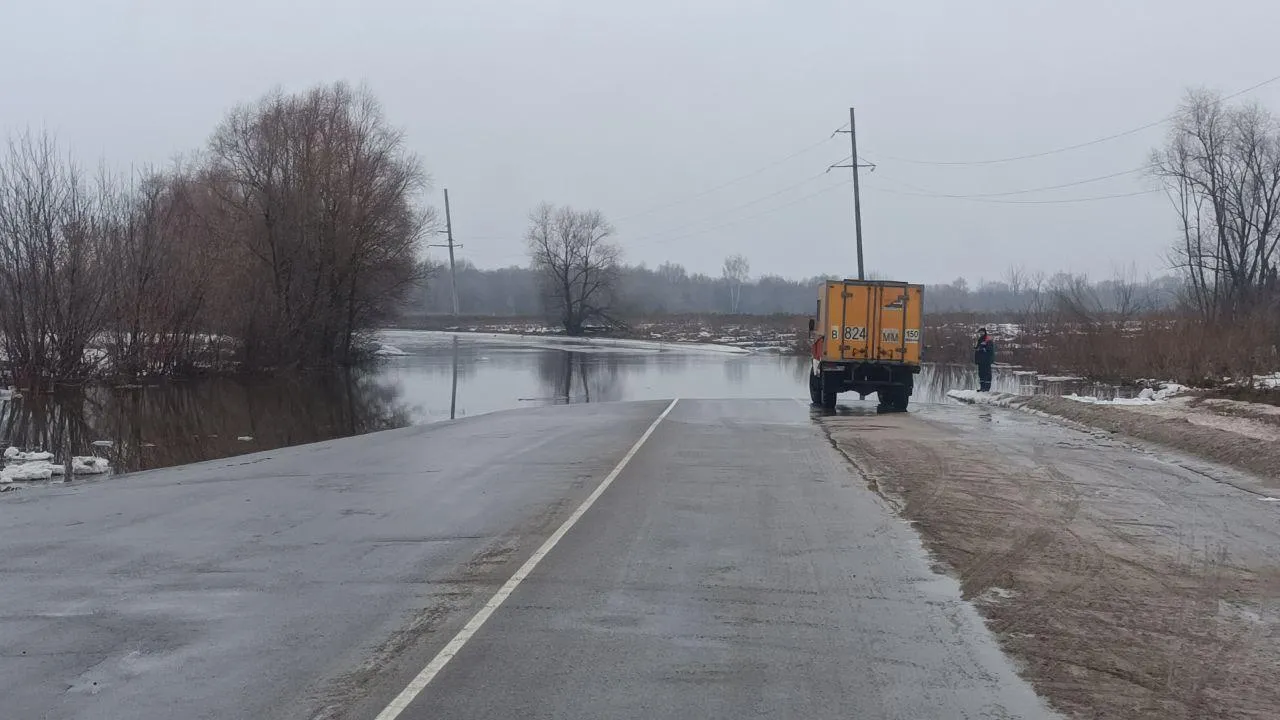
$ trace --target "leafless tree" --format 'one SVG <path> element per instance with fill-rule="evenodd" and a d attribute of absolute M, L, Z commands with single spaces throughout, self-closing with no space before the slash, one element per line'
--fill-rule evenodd
<path fill-rule="evenodd" d="M 1117 268 L 1114 272 L 1112 280 L 1105 284 L 1111 295 L 1109 304 L 1116 320 L 1120 323 L 1128 322 L 1151 309 L 1151 298 L 1144 293 L 1144 288 L 1150 287 L 1150 277 L 1145 282 L 1139 279 L 1136 267 L 1130 266 Z"/>
<path fill-rule="evenodd" d="M 742 287 L 749 280 L 750 267 L 749 262 L 746 257 L 740 254 L 735 254 L 726 258 L 724 262 L 722 276 L 728 286 L 730 299 L 730 313 L 736 313 L 740 310 Z"/>
<path fill-rule="evenodd" d="M 10 139 L 0 166 L 0 333 L 16 384 L 37 389 L 85 379 L 94 361 L 85 353 L 105 323 L 103 299 L 107 282 L 104 259 L 105 238 L 112 230 L 105 209 L 114 204 L 116 190 L 104 175 L 95 185 L 88 182 L 79 166 L 63 157 L 51 135 L 27 133 Z"/>
<path fill-rule="evenodd" d="M 1090 282 L 1086 275 L 1061 272 L 1055 274 L 1049 281 L 1049 293 L 1052 298 L 1054 310 L 1064 321 L 1081 326 L 1092 327 L 1098 323 L 1105 308 L 1096 288 Z"/>
<path fill-rule="evenodd" d="M 427 268 L 417 257 L 421 240 L 435 216 L 414 204 L 427 185 L 418 159 L 405 150 L 401 133 L 388 125 L 373 95 L 340 83 L 296 95 L 276 93 L 232 112 L 215 133 L 210 145 L 212 159 L 209 180 L 227 210 L 220 230 L 230 247 L 230 261 L 241 267 L 231 285 L 240 299 L 231 330 L 242 346 L 244 363 L 252 367 L 333 365 L 357 360 L 363 334 L 387 319 Z"/>
<path fill-rule="evenodd" d="M 211 324 L 210 299 L 222 253 L 211 239 L 205 207 L 212 198 L 192 170 L 178 165 L 166 172 L 144 170 L 118 197 L 123 201 L 111 210 L 113 230 L 108 240 L 112 281 L 106 302 L 109 316 L 106 346 L 114 373 L 125 376 L 186 374 L 219 363 L 215 338 L 206 332 Z"/>
<path fill-rule="evenodd" d="M 1269 112 L 1257 105 L 1227 106 L 1217 94 L 1203 91 L 1191 92 L 1179 110 L 1166 146 L 1152 154 L 1153 173 L 1162 180 L 1180 219 L 1180 237 L 1174 249 L 1175 265 L 1184 271 L 1193 301 L 1208 317 L 1221 317 L 1243 309 L 1258 301 L 1260 294 L 1276 292 L 1280 251 L 1280 125 Z"/>
<path fill-rule="evenodd" d="M 526 237 L 533 266 L 542 286 L 544 307 L 549 316 L 557 320 L 569 335 L 580 335 L 589 321 L 616 322 L 611 311 L 616 300 L 621 248 L 611 240 L 613 228 L 598 210 L 582 211 L 543 203 L 531 213 Z"/>

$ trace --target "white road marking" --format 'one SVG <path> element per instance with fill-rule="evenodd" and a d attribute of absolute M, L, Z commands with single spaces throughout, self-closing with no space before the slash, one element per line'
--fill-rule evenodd
<path fill-rule="evenodd" d="M 411 681 L 406 688 L 377 715 L 375 720 L 395 720 L 417 697 L 527 577 L 610 486 L 678 402 L 676 397 L 652 423 L 599 485 L 547 540 L 540 546 Z"/>

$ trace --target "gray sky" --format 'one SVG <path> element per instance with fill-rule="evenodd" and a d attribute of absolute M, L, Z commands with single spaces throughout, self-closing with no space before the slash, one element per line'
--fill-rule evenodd
<path fill-rule="evenodd" d="M 970 1 L 701 0 L 482 2 L 82 1 L 0 0 L 0 128 L 51 127 L 82 159 L 155 163 L 202 146 L 224 111 L 280 85 L 290 90 L 339 79 L 369 84 L 430 170 L 437 190 L 448 186 L 462 255 L 483 267 L 524 262 L 522 235 L 529 209 L 542 200 L 601 210 L 615 222 L 629 262 L 674 262 L 717 275 L 724 256 L 738 251 L 750 258 L 753 274 L 856 273 L 847 171 L 814 177 L 848 154 L 847 135 L 824 141 L 857 105 L 860 155 L 880 165 L 862 184 L 867 268 L 910 281 L 998 278 L 1009 265 L 1107 275 L 1130 262 L 1143 272 L 1161 272 L 1176 218 L 1161 193 L 1073 204 L 1011 204 L 893 194 L 888 191 L 978 194 L 1056 185 L 1137 168 L 1163 136 L 1163 126 L 1076 151 L 1026 161 L 978 166 L 912 165 L 891 158 L 945 161 L 998 158 L 1059 148 L 1143 125 L 1171 113 L 1187 86 L 1211 86 L 1230 93 L 1280 74 L 1275 52 L 1280 3 L 1176 0 Z M 1007 200 L 1070 199 L 1141 191 L 1155 186 L 1136 174 L 1054 191 L 992 198 Z M 1279 81 L 1246 96 L 1280 110 Z M 692 197 L 768 165 L 767 169 L 714 192 Z"/>

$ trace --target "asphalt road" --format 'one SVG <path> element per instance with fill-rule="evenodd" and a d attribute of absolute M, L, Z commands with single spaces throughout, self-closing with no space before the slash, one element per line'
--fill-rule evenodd
<path fill-rule="evenodd" d="M 668 403 L 626 403 L 519 411 L 73 486 L 23 490 L 0 498 L 0 716 L 4 718 L 374 718 L 427 665 L 620 462 Z M 798 401 L 680 401 L 608 487 L 500 605 L 400 714 L 400 718 L 610 717 L 1007 718 L 1048 716 L 1043 704 L 1015 673 L 954 581 L 933 573 L 915 535 L 847 465 Z"/>

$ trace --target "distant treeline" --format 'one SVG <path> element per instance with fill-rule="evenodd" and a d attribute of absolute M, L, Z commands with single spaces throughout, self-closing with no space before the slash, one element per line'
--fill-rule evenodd
<path fill-rule="evenodd" d="M 1095 282 L 1083 276 L 1063 273 L 1045 277 L 1010 269 L 1003 280 L 976 283 L 973 287 L 965 280 L 926 286 L 926 301 L 929 312 L 1022 312 L 1056 293 L 1069 292 L 1101 310 L 1117 310 L 1134 305 L 1150 309 L 1167 308 L 1178 301 L 1179 281 L 1171 276 L 1142 281 L 1122 276 Z M 620 280 L 620 315 L 624 317 L 645 317 L 664 314 L 731 313 L 733 280 L 688 271 L 679 264 L 666 263 L 652 269 L 643 265 L 623 267 Z M 543 312 L 537 275 L 531 268 L 521 267 L 483 270 L 463 261 L 456 269 L 460 309 L 465 315 L 538 316 Z M 747 280 L 741 287 L 738 312 L 745 314 L 803 314 L 812 312 L 822 276 L 796 280 L 768 275 Z M 407 313 L 414 315 L 449 313 L 452 306 L 447 268 L 436 268 L 432 280 L 424 286 L 420 284 L 411 297 Z"/>

